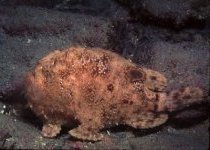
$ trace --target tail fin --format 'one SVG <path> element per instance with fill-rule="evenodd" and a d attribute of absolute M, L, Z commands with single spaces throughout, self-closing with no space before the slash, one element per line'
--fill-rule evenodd
<path fill-rule="evenodd" d="M 204 92 L 201 88 L 197 87 L 185 87 L 177 90 L 173 90 L 167 94 L 166 106 L 168 111 L 171 112 L 177 111 L 190 106 L 194 104 L 200 103 L 205 101 L 207 100 L 204 96 Z"/>

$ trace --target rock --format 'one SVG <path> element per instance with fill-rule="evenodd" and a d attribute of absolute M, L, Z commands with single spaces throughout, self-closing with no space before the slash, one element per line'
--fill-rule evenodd
<path fill-rule="evenodd" d="M 2 129 L 0 129 L 0 141 L 2 141 L 10 137 L 11 137 L 8 132 Z"/>
<path fill-rule="evenodd" d="M 131 17 L 136 20 L 138 20 L 142 23 L 147 24 L 159 25 L 161 26 L 173 28 L 178 29 L 185 27 L 187 28 L 192 27 L 199 27 L 199 28 L 203 27 L 207 24 L 208 20 L 210 17 L 210 1 L 206 0 L 174 0 L 159 0 L 158 2 L 154 0 L 133 0 L 129 1 L 125 0 L 117 0 L 129 8 Z"/>
<path fill-rule="evenodd" d="M 4 5 L 9 6 L 7 5 L 12 6 L 23 5 L 41 7 L 48 8 L 56 10 L 74 13 L 78 13 L 88 15 L 98 16 L 107 17 L 111 17 L 117 19 L 127 17 L 128 14 L 126 10 L 125 10 L 117 4 L 112 0 L 99 0 L 101 1 L 95 0 L 52 0 L 26 0 L 11 0 L 3 1 L 5 0 L 0 0 L 0 5 L 1 3 Z"/>
<path fill-rule="evenodd" d="M 56 5 L 63 2 L 63 0 L 52 0 L 54 1 L 50 0 L 43 0 L 45 1 L 41 0 L 10 0 L 4 1 L 6 0 L 0 0 L 0 3 L 3 5 L 14 5 L 12 6 L 19 5 L 30 5 L 37 6 L 41 6 L 49 8 L 52 8 Z"/>
<path fill-rule="evenodd" d="M 5 129 L 0 129 L 0 148 L 3 149 L 10 149 L 14 148 L 15 144 L 14 140 L 13 142 L 11 135 L 7 132 L 9 131 L 5 131 Z"/>

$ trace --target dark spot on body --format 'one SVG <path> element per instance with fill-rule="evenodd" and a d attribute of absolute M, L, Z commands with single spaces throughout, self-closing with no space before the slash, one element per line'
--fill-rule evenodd
<path fill-rule="evenodd" d="M 177 91 L 175 94 L 174 92 L 173 99 L 177 99 L 181 96 L 180 95 Z"/>
<path fill-rule="evenodd" d="M 85 100 L 90 104 L 96 103 L 100 101 L 100 98 L 97 98 L 96 95 L 95 87 L 93 86 L 88 87 L 84 88 L 83 92 L 84 90 L 83 94 L 84 93 Z"/>
<path fill-rule="evenodd" d="M 94 92 L 93 88 L 86 88 L 87 93 L 92 93 L 90 94 L 94 93 Z"/>
<path fill-rule="evenodd" d="M 94 67 L 92 70 L 91 75 L 92 73 L 92 77 L 97 77 L 98 76 L 98 72 L 97 67 Z"/>
<path fill-rule="evenodd" d="M 155 112 L 156 113 L 152 113 L 151 116 L 153 118 L 159 118 L 160 114 L 159 116 L 159 113 Z"/>
<path fill-rule="evenodd" d="M 159 98 L 159 94 L 156 94 L 156 96 L 155 100 L 158 101 L 159 101 L 160 97 Z"/>
<path fill-rule="evenodd" d="M 70 107 L 74 107 L 75 106 L 75 102 L 74 101 L 70 101 L 69 104 Z"/>
<path fill-rule="evenodd" d="M 145 121 L 141 118 L 138 118 L 137 120 L 138 122 L 142 122 Z"/>
<path fill-rule="evenodd" d="M 126 67 L 125 70 L 127 79 L 131 82 L 133 83 L 134 82 L 143 82 L 145 79 L 145 73 L 140 69 L 142 68 L 134 67 Z"/>
<path fill-rule="evenodd" d="M 111 92 L 114 90 L 114 86 L 111 84 L 110 83 L 107 87 L 107 90 Z"/>
<path fill-rule="evenodd" d="M 133 103 L 133 101 L 129 101 L 129 104 L 132 105 Z"/>
<path fill-rule="evenodd" d="M 195 91 L 191 89 L 190 92 L 192 94 L 196 92 L 197 91 Z"/>
<path fill-rule="evenodd" d="M 179 91 L 182 93 L 185 92 L 185 88 L 183 87 L 181 88 L 180 89 Z"/>
<path fill-rule="evenodd" d="M 66 71 L 61 70 L 60 72 L 59 70 L 59 74 L 62 79 L 66 79 L 70 74 L 69 71 L 65 70 Z"/>
<path fill-rule="evenodd" d="M 135 110 L 134 113 L 139 114 L 141 113 L 141 109 L 139 108 Z"/>
<path fill-rule="evenodd" d="M 116 109 L 117 107 L 117 106 L 113 104 L 113 105 L 110 106 L 111 109 Z"/>
<path fill-rule="evenodd" d="M 48 69 L 44 69 L 43 67 L 42 72 L 43 74 L 46 79 L 52 78 L 52 71 L 51 73 Z"/>
<path fill-rule="evenodd" d="M 181 106 L 184 104 L 180 101 L 176 101 L 175 105 L 176 107 Z"/>
<path fill-rule="evenodd" d="M 146 123 L 146 124 L 150 125 L 154 124 L 154 120 L 150 119 L 145 121 Z"/>
<path fill-rule="evenodd" d="M 142 107 L 147 109 L 149 105 L 148 103 L 148 99 L 143 99 L 142 102 Z"/>
<path fill-rule="evenodd" d="M 158 104 L 155 103 L 154 106 L 154 112 L 157 112 L 158 110 Z"/>
<path fill-rule="evenodd" d="M 134 79 L 140 79 L 144 76 L 143 75 L 140 71 L 135 70 L 131 70 L 129 73 L 131 78 Z"/>
<path fill-rule="evenodd" d="M 108 63 L 110 61 L 110 57 L 108 55 L 104 54 L 101 59 L 103 60 L 101 61 Z"/>
<path fill-rule="evenodd" d="M 68 52 L 67 50 L 64 54 L 64 55 L 65 60 L 68 56 Z"/>
<path fill-rule="evenodd" d="M 154 87 L 154 91 L 157 92 L 159 91 L 159 88 L 158 87 Z"/>
<path fill-rule="evenodd" d="M 93 128 L 89 127 L 88 126 L 87 131 L 92 131 L 92 129 Z"/>
<path fill-rule="evenodd" d="M 183 99 L 189 99 L 193 98 L 189 95 L 185 95 L 184 97 L 183 95 Z"/>
<path fill-rule="evenodd" d="M 52 63 L 53 61 L 53 66 L 56 66 L 58 63 L 58 59 L 56 58 L 51 58 Z"/>
<path fill-rule="evenodd" d="M 124 104 L 128 104 L 130 102 L 126 99 L 124 99 L 122 100 Z"/>
<path fill-rule="evenodd" d="M 35 76 L 35 70 L 33 70 L 32 72 L 31 70 L 31 74 L 34 78 Z"/>
<path fill-rule="evenodd" d="M 78 102 L 78 107 L 81 108 L 81 102 Z"/>
<path fill-rule="evenodd" d="M 119 119 L 120 122 L 124 122 L 125 118 L 126 117 L 120 116 Z"/>
<path fill-rule="evenodd" d="M 150 76 L 150 79 L 152 80 L 156 80 L 158 79 L 154 76 Z"/>
<path fill-rule="evenodd" d="M 56 66 L 61 64 L 65 64 L 66 63 L 65 59 L 62 58 L 64 57 L 53 57 L 52 59 L 51 57 L 51 62 L 53 62 L 53 64 L 51 65 Z"/>

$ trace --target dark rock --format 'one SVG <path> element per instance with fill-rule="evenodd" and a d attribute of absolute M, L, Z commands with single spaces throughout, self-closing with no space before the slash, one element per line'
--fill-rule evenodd
<path fill-rule="evenodd" d="M 3 130 L 5 129 L 0 129 L 0 141 L 2 141 L 6 139 L 11 137 L 11 136 L 8 132 L 8 131 Z"/>
<path fill-rule="evenodd" d="M 9 132 L 4 129 L 1 129 L 0 127 L 0 149 L 10 149 L 14 148 L 15 143 L 12 139 L 11 134 L 10 136 Z"/>
<path fill-rule="evenodd" d="M 86 15 L 99 16 L 117 18 L 115 19 L 127 17 L 127 11 L 126 11 L 121 7 L 111 0 L 99 0 L 101 1 L 95 0 L 43 0 L 11 0 L 3 1 L 5 0 L 0 0 L 0 4 L 8 6 L 12 6 L 23 5 L 48 8 L 56 10 L 65 11 L 73 13 L 85 14 Z"/>
<path fill-rule="evenodd" d="M 45 1 L 41 0 L 5 0 L 7 1 L 3 0 L 0 0 L 0 3 L 3 5 L 10 5 L 14 6 L 19 5 L 30 5 L 37 6 L 41 6 L 49 8 L 52 8 L 56 5 L 63 2 L 63 0 L 43 0 Z"/>
<path fill-rule="evenodd" d="M 129 8 L 131 17 L 135 20 L 139 20 L 142 23 L 147 24 L 151 24 L 178 29 L 185 27 L 187 28 L 192 27 L 196 27 L 200 28 L 204 27 L 209 23 L 207 23 L 210 17 L 210 1 L 206 0 L 159 0 L 158 2 L 154 0 L 133 0 L 129 1 L 125 0 L 116 0 L 122 3 L 127 7 Z"/>

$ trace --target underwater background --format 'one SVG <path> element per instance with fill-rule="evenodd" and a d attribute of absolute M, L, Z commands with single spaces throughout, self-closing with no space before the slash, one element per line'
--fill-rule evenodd
<path fill-rule="evenodd" d="M 73 140 L 69 139 L 69 135 L 65 132 L 56 138 L 52 139 L 43 138 L 40 133 L 41 123 L 39 119 L 25 106 L 26 102 L 22 90 L 23 82 L 26 72 L 33 68 L 38 60 L 50 52 L 56 49 L 64 49 L 73 45 L 79 45 L 91 47 L 98 47 L 113 51 L 128 59 L 142 66 L 150 68 L 162 72 L 167 78 L 169 83 L 168 90 L 182 87 L 183 86 L 201 86 L 207 93 L 209 92 L 210 52 L 210 0 L 129 0 L 49 0 L 0 0 L 0 148 L 17 149 L 37 149 L 41 148 L 48 149 L 158 149 L 208 149 L 209 145 L 209 103 L 196 105 L 171 116 L 167 123 L 157 128 L 145 130 L 136 130 L 126 126 L 115 127 L 103 131 L 111 137 L 105 141 L 92 143 Z"/>

